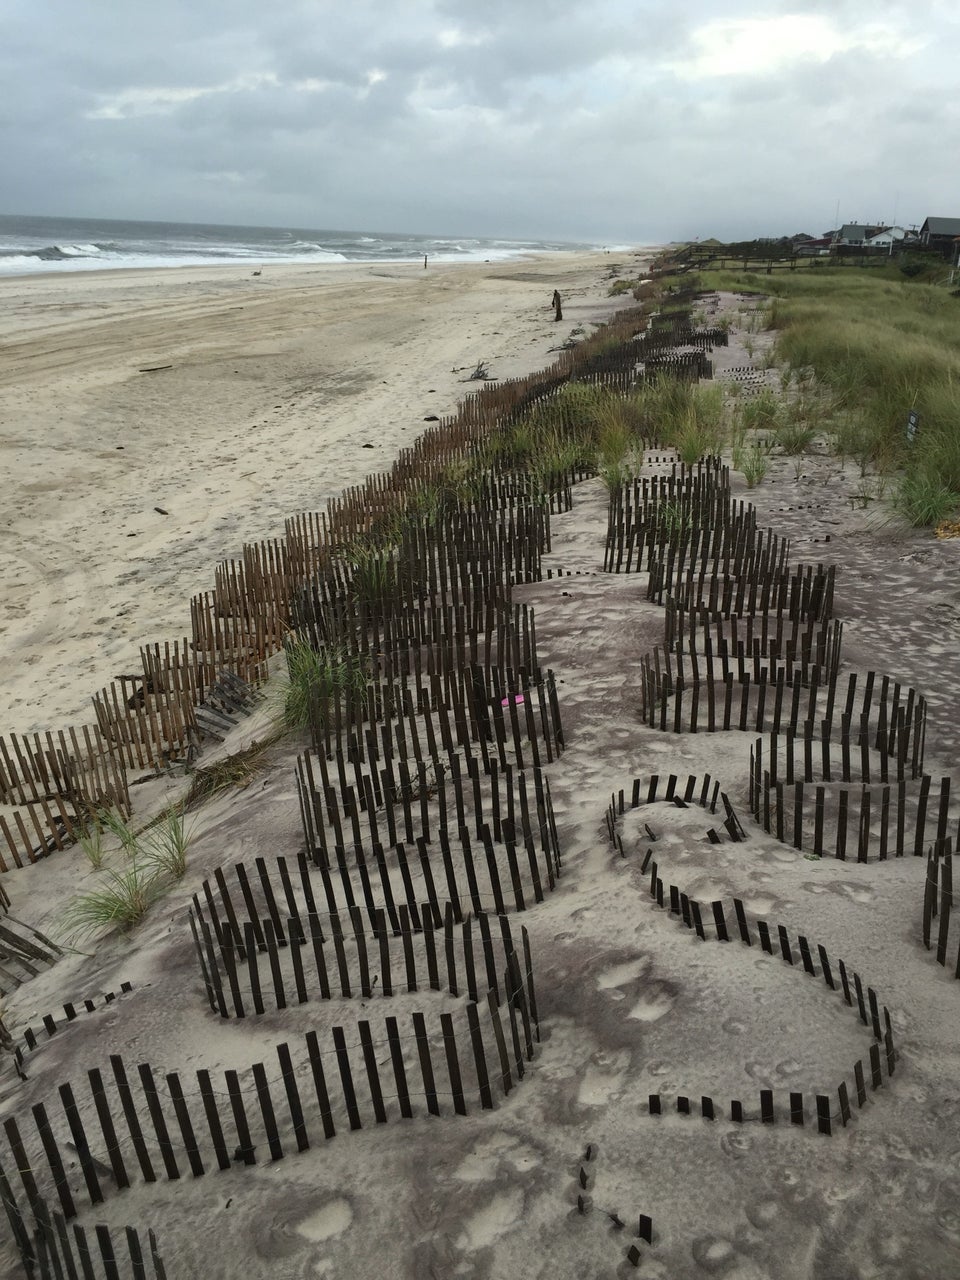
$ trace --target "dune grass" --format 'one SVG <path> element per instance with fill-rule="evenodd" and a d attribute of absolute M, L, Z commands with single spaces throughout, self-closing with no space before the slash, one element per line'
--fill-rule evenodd
<path fill-rule="evenodd" d="M 112 926 L 124 931 L 131 929 L 145 917 L 151 906 L 164 892 L 167 884 L 156 868 L 145 861 L 132 859 L 119 869 L 110 868 L 103 871 L 100 884 L 95 888 L 75 898 L 68 906 L 64 916 L 65 927 L 71 935 L 77 937 L 91 934 Z"/>
<path fill-rule="evenodd" d="M 187 850 L 191 840 L 191 834 L 186 826 L 183 812 L 177 808 L 171 808 L 164 812 L 158 821 L 149 827 L 140 838 L 141 855 L 148 865 L 152 865 L 161 877 L 168 877 L 175 880 L 182 879 L 186 871 Z"/>
<path fill-rule="evenodd" d="M 88 935 L 113 926 L 125 932 L 141 922 L 151 907 L 186 871 L 188 849 L 191 839 L 181 809 L 174 807 L 165 811 L 144 829 L 137 831 L 115 811 L 101 811 L 88 825 L 86 837 L 90 847 L 81 842 L 84 852 L 99 875 L 96 886 L 69 902 L 64 917 L 64 930 L 73 937 Z M 105 858 L 110 851 L 104 845 L 104 835 L 112 835 L 118 843 L 119 866 L 104 866 Z"/>
<path fill-rule="evenodd" d="M 104 843 L 104 829 L 100 812 L 91 815 L 84 825 L 77 830 L 77 843 L 93 869 L 98 870 L 102 868 L 106 851 Z"/>
<path fill-rule="evenodd" d="M 926 525 L 960 508 L 960 301 L 941 285 L 908 279 L 894 265 L 873 269 L 827 268 L 762 275 L 727 272 L 706 273 L 701 280 L 705 288 L 762 292 L 771 298 L 767 312 L 770 325 L 777 330 L 776 357 L 799 379 L 812 371 L 832 401 L 830 432 L 838 455 L 856 457 L 864 472 L 868 466 L 900 473 L 893 491 L 893 505 L 913 524 Z M 906 440 L 907 415 L 912 409 L 920 414 L 920 432 L 913 444 Z"/>
<path fill-rule="evenodd" d="M 279 694 L 279 718 L 284 728 L 295 731 L 309 727 L 311 708 L 335 691 L 351 688 L 361 691 L 365 685 L 365 677 L 358 659 L 333 651 L 318 652 L 302 639 L 291 635 L 284 646 L 287 667 L 286 680 L 281 683 Z"/>

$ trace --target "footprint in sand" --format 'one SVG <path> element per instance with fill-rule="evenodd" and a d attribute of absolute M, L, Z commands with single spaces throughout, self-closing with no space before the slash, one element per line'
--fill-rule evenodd
<path fill-rule="evenodd" d="M 628 1017 L 632 1019 L 647 1022 L 655 1022 L 670 1012 L 674 1005 L 674 996 L 666 983 L 654 982 L 645 988 L 639 1000 L 631 1007 Z"/>
<path fill-rule="evenodd" d="M 353 1211 L 349 1201 L 342 1197 L 338 1197 L 302 1219 L 296 1226 L 297 1233 L 314 1243 L 322 1242 L 342 1233 L 350 1226 L 353 1220 Z"/>
<path fill-rule="evenodd" d="M 601 1051 L 594 1054 L 592 1060 L 588 1063 L 578 1090 L 578 1101 L 581 1105 L 594 1106 L 605 1106 L 620 1097 L 623 1093 L 630 1064 L 630 1054 L 626 1051 L 606 1053 Z"/>
<path fill-rule="evenodd" d="M 476 1183 L 495 1180 L 504 1165 L 513 1171 L 521 1173 L 538 1167 L 542 1163 L 540 1154 L 526 1142 L 508 1133 L 493 1134 L 477 1144 L 473 1151 L 465 1158 L 452 1175 L 461 1182 Z"/>
<path fill-rule="evenodd" d="M 598 988 L 603 991 L 609 991 L 613 999 L 622 1000 L 630 997 L 634 1001 L 627 1016 L 631 1019 L 647 1022 L 656 1021 L 672 1010 L 676 998 L 670 985 L 658 980 L 647 978 L 650 967 L 648 959 L 641 957 L 608 968 L 598 975 L 596 980 Z"/>
<path fill-rule="evenodd" d="M 490 1246 L 516 1226 L 522 1216 L 524 1205 L 524 1197 L 520 1188 L 512 1188 L 495 1194 L 483 1208 L 468 1217 L 464 1223 L 463 1230 L 456 1240 L 456 1247 L 463 1252 L 473 1252 Z"/>
<path fill-rule="evenodd" d="M 605 990 L 619 988 L 642 977 L 649 967 L 649 963 L 643 956 L 611 967 L 599 974 L 596 980 L 600 990 Z"/>
<path fill-rule="evenodd" d="M 862 884 L 855 884 L 837 880 L 832 881 L 806 882 L 801 885 L 801 889 L 814 895 L 833 894 L 838 894 L 859 905 L 869 905 L 876 899 L 876 893 L 870 886 Z"/>

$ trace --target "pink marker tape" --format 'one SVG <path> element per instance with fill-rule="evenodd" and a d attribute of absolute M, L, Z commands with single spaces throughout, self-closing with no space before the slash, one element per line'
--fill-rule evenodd
<path fill-rule="evenodd" d="M 522 704 L 525 700 L 524 694 L 519 694 L 517 695 L 509 696 L 501 700 L 501 706 L 506 707 L 510 705 L 511 701 L 516 704 Z"/>

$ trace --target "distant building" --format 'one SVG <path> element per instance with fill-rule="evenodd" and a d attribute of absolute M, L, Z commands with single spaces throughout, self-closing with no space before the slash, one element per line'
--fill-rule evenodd
<path fill-rule="evenodd" d="M 953 258 L 955 251 L 955 239 L 960 236 L 960 218 L 927 217 L 920 229 L 920 242 L 923 247 L 936 250 L 942 253 L 944 257 Z"/>
<path fill-rule="evenodd" d="M 894 246 L 901 247 L 912 242 L 916 242 L 918 238 L 915 232 L 895 226 L 885 228 L 870 236 L 864 242 L 864 246 L 869 248 L 886 249 L 891 250 Z"/>
<path fill-rule="evenodd" d="M 835 235 L 834 245 L 838 247 L 863 247 L 869 238 L 881 232 L 885 228 L 875 224 L 844 224 Z"/>

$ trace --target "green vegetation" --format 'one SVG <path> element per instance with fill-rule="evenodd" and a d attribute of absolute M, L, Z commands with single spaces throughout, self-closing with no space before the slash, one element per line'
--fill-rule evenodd
<path fill-rule="evenodd" d="M 694 522 L 692 512 L 684 510 L 682 504 L 678 501 L 663 503 L 657 510 L 657 522 L 659 527 L 669 538 L 673 538 L 683 532 L 692 530 Z"/>
<path fill-rule="evenodd" d="M 104 833 L 102 815 L 98 813 L 91 816 L 82 828 L 78 828 L 77 837 L 78 844 L 94 870 L 102 869 L 105 852 L 103 837 Z"/>
<path fill-rule="evenodd" d="M 770 296 L 769 322 L 778 332 L 775 354 L 797 380 L 811 372 L 827 394 L 829 409 L 819 424 L 808 422 L 794 434 L 798 443 L 808 428 L 826 429 L 839 456 L 855 458 L 864 473 L 869 466 L 900 476 L 892 496 L 893 506 L 914 524 L 926 525 L 960 508 L 960 303 L 942 284 L 943 271 L 925 260 L 923 275 L 940 283 L 915 279 L 896 262 L 866 270 L 825 266 L 760 276 L 733 272 L 710 272 L 699 277 L 704 288 L 762 292 Z M 913 444 L 906 440 L 907 415 L 912 409 L 920 414 L 920 433 Z M 776 433 L 781 421 L 767 424 Z M 904 269 L 917 265 L 905 258 Z"/>
<path fill-rule="evenodd" d="M 399 564 L 395 545 L 383 542 L 377 545 L 358 542 L 347 548 L 345 557 L 349 565 L 349 591 L 357 600 L 373 603 L 397 588 L 399 581 Z"/>
<path fill-rule="evenodd" d="M 783 423 L 776 428 L 774 435 L 775 442 L 787 455 L 794 456 L 806 453 L 816 436 L 816 429 L 799 422 L 788 422 Z"/>
<path fill-rule="evenodd" d="M 186 856 L 191 837 L 185 826 L 183 813 L 172 807 L 164 813 L 158 822 L 147 830 L 141 839 L 143 854 L 148 864 L 152 865 L 161 876 L 178 880 L 183 878 L 186 870 Z"/>
<path fill-rule="evenodd" d="M 311 708 L 334 692 L 351 688 L 358 692 L 363 690 L 366 682 L 363 668 L 358 658 L 335 652 L 316 652 L 306 640 L 290 637 L 285 645 L 287 668 L 287 678 L 281 687 L 280 720 L 287 730 L 300 730 L 309 726 Z"/>
<path fill-rule="evenodd" d="M 100 873 L 98 886 L 72 900 L 65 913 L 64 922 L 67 932 L 75 936 L 82 936 L 113 926 L 127 931 L 142 920 L 153 903 L 165 893 L 173 881 L 181 879 L 185 873 L 187 853 L 191 838 L 180 809 L 171 808 L 138 833 L 114 811 L 103 811 L 92 818 L 79 842 L 94 869 Z M 104 868 L 105 850 L 103 839 L 109 833 L 118 843 L 122 866 Z"/>
<path fill-rule="evenodd" d="M 764 443 L 755 441 L 745 449 L 739 469 L 744 474 L 748 489 L 756 487 L 766 476 L 769 464 L 769 451 Z"/>
<path fill-rule="evenodd" d="M 121 870 L 109 869 L 103 873 L 103 881 L 99 887 L 79 896 L 71 902 L 65 915 L 65 922 L 68 932 L 75 936 L 87 935 L 112 926 L 125 930 L 132 928 L 144 918 L 150 907 L 162 894 L 166 886 L 156 869 L 142 862 L 132 861 Z"/>
<path fill-rule="evenodd" d="M 926 471 L 909 471 L 904 477 L 894 498 L 894 506 L 913 526 L 927 526 L 936 525 L 950 517 L 960 504 L 957 491 Z"/>
<path fill-rule="evenodd" d="M 780 420 L 782 403 L 771 388 L 763 387 L 756 395 L 743 400 L 739 407 L 739 420 L 745 430 L 762 429 L 774 429 Z"/>

